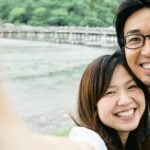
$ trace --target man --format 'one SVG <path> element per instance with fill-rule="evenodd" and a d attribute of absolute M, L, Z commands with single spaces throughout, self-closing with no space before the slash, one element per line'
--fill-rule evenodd
<path fill-rule="evenodd" d="M 144 83 L 149 87 L 150 85 L 150 0 L 126 0 L 121 3 L 116 18 L 116 29 L 118 42 L 121 49 L 128 64 L 128 65 L 134 74 Z"/>
<path fill-rule="evenodd" d="M 115 24 L 117 35 L 118 43 L 121 49 L 124 58 L 132 72 L 146 85 L 148 86 L 150 91 L 150 0 L 125 0 L 120 4 L 117 15 L 116 16 L 116 20 Z M 144 147 L 143 148 L 144 150 L 149 148 L 150 146 L 150 138 L 148 138 L 147 143 L 144 143 Z M 149 122 L 148 124 L 148 128 L 147 128 L 145 133 L 146 137 L 150 136 Z"/>

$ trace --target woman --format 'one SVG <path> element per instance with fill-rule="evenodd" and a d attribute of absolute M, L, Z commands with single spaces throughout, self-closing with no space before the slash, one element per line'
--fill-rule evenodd
<path fill-rule="evenodd" d="M 147 122 L 148 110 L 148 95 L 147 90 L 143 84 L 137 79 L 133 75 L 128 69 L 124 63 L 119 52 L 117 52 L 111 56 L 106 55 L 99 58 L 95 60 L 89 65 L 85 71 L 81 80 L 79 93 L 78 106 L 79 125 L 85 127 L 94 131 L 102 138 L 106 145 L 107 149 L 112 150 L 117 150 L 126 149 L 126 150 L 137 149 L 135 150 L 141 149 L 141 142 L 145 139 L 144 136 L 141 139 L 142 131 L 143 127 L 146 127 Z M 145 97 L 141 98 L 141 106 L 146 104 L 141 111 L 138 115 L 138 119 L 133 120 L 132 116 L 138 109 L 136 111 L 136 107 L 132 106 L 134 101 L 138 103 L 138 99 L 142 96 L 144 91 Z M 76 139 L 79 141 L 80 137 L 82 133 L 82 128 L 77 128 L 75 132 Z M 98 141 L 95 133 L 95 137 L 92 141 Z M 88 131 L 83 134 L 85 139 L 86 135 L 88 135 Z M 99 145 L 95 142 L 94 142 L 93 145 Z M 81 141 L 85 140 L 81 137 Z M 92 142 L 87 139 L 85 141 Z M 100 150 L 100 144 L 99 147 Z"/>
<path fill-rule="evenodd" d="M 132 149 L 141 150 L 142 141 L 146 140 L 143 134 L 143 128 L 146 129 L 147 128 L 148 108 L 149 110 L 148 99 L 149 95 L 147 89 L 128 69 L 124 63 L 119 52 L 117 52 L 112 55 L 108 55 L 102 56 L 93 61 L 86 69 L 83 74 L 80 84 L 78 100 L 77 118 L 75 119 L 78 126 L 73 128 L 70 133 L 69 138 L 56 137 L 44 136 L 32 133 L 23 129 L 21 125 L 16 121 L 15 117 L 11 116 L 11 122 L 9 119 L 9 126 L 7 123 L 7 129 L 3 130 L 6 138 L 2 144 L 5 147 L 0 147 L 0 149 L 7 150 L 35 150 L 51 150 L 49 149 L 58 150 L 116 150 L 130 150 Z M 9 114 L 5 110 L 3 114 Z M 8 117 L 10 115 L 4 115 L 4 118 Z M 10 135 L 11 127 L 13 130 Z M 4 140 L 1 134 L 0 135 Z"/>

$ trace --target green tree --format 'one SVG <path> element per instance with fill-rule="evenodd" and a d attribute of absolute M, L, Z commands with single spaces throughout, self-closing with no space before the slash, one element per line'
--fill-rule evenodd
<path fill-rule="evenodd" d="M 68 13 L 67 10 L 63 9 L 59 8 L 61 9 L 54 9 L 50 11 L 50 15 L 51 14 L 48 19 L 48 24 L 51 25 L 59 25 L 60 26 L 67 25 L 67 21 L 66 21 L 68 17 Z"/>
<path fill-rule="evenodd" d="M 17 7 L 15 8 L 9 13 L 9 17 L 8 18 L 10 22 L 15 23 L 22 23 L 22 22 L 26 23 L 27 22 L 26 17 L 26 9 L 21 7 Z"/>
<path fill-rule="evenodd" d="M 47 18 L 48 20 L 47 15 L 47 9 L 44 7 L 38 7 L 40 8 L 36 8 L 34 11 L 33 9 L 32 16 L 28 22 L 30 25 L 35 25 L 39 26 L 40 24 L 40 26 L 44 25 L 44 27 L 47 23 Z"/>
<path fill-rule="evenodd" d="M 8 20 L 10 11 L 14 8 L 14 2 L 9 0 L 0 0 L 0 16 L 3 21 L 7 21 Z"/>
<path fill-rule="evenodd" d="M 116 8 L 118 4 L 121 0 L 67 0 L 15 0 L 0 0 L 0 18 L 1 18 L 3 22 L 17 23 L 20 24 L 27 24 L 45 26 L 54 25 L 58 26 L 69 25 L 73 25 L 80 26 L 78 25 L 89 26 L 112 26 L 113 24 L 113 19 L 117 9 Z"/>

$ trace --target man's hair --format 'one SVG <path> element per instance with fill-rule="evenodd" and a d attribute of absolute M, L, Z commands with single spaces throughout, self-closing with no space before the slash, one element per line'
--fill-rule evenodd
<path fill-rule="evenodd" d="M 124 0 L 120 5 L 118 9 L 118 11 L 116 15 L 115 25 L 117 36 L 118 43 L 122 51 L 123 49 L 124 51 L 124 39 L 123 41 L 124 35 L 124 26 L 126 21 L 130 15 L 131 15 L 138 10 L 142 9 L 143 8 L 150 8 L 150 0 Z"/>

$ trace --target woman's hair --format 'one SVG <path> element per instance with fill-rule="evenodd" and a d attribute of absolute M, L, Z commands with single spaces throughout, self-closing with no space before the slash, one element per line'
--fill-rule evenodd
<path fill-rule="evenodd" d="M 150 8 L 150 0 L 124 0 L 120 5 L 118 9 L 118 11 L 116 17 L 115 26 L 117 34 L 118 43 L 122 51 L 123 50 L 124 52 L 124 39 L 123 41 L 124 35 L 124 27 L 125 23 L 130 15 L 131 15 L 138 10 L 142 9 L 143 8 Z"/>
<path fill-rule="evenodd" d="M 124 66 L 129 73 L 133 78 L 137 84 L 144 91 L 146 100 L 146 109 L 144 113 L 140 122 L 140 124 L 136 130 L 131 132 L 127 144 L 126 148 L 127 150 L 131 150 L 131 148 L 138 150 L 140 149 L 141 143 L 141 136 L 142 128 L 146 126 L 147 122 L 148 108 L 148 93 L 147 89 L 142 82 L 141 82 L 131 73 L 126 64 L 125 65 L 120 52 L 121 51 L 118 51 L 111 55 L 105 55 L 100 57 L 96 59 L 91 63 L 88 66 L 85 70 L 81 79 L 79 90 L 78 101 L 78 106 L 77 111 L 78 117 L 76 121 L 76 122 L 79 126 L 83 126 L 93 130 L 99 134 L 102 137 L 106 144 L 108 148 L 108 150 L 122 150 L 123 148 L 121 141 L 116 131 L 104 125 L 99 118 L 98 113 L 97 104 L 101 97 L 103 96 L 107 89 L 109 85 L 114 71 L 117 65 L 120 64 Z"/>

